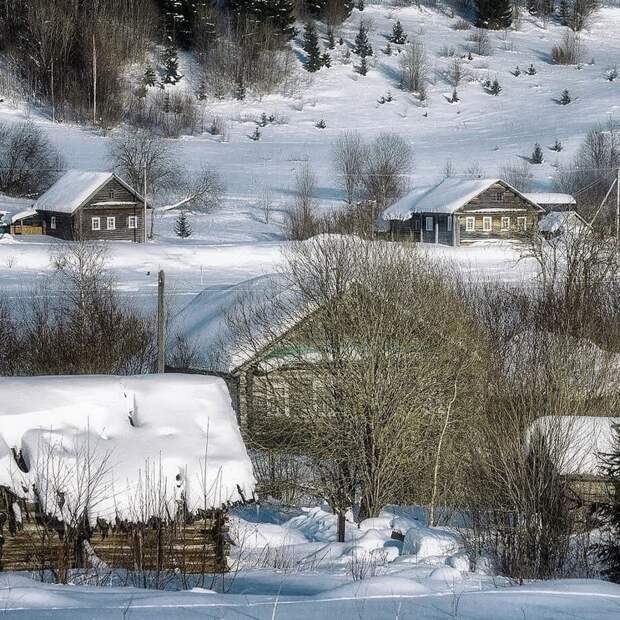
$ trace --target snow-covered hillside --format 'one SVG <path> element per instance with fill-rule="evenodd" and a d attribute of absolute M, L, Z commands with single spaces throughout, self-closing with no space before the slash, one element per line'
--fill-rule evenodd
<path fill-rule="evenodd" d="M 476 162 L 487 175 L 495 175 L 503 164 L 529 159 L 535 142 L 542 144 L 546 163 L 532 166 L 536 189 L 549 189 L 556 164 L 568 163 L 590 127 L 620 113 L 620 80 L 608 81 L 605 72 L 620 62 L 620 8 L 604 8 L 595 16 L 588 31 L 581 33 L 584 62 L 578 66 L 553 65 L 550 48 L 561 41 L 565 28 L 551 22 L 544 26 L 528 15 L 522 16 L 517 29 L 489 33 L 492 55 L 466 57 L 475 46 L 470 40 L 473 30 L 454 30 L 458 17 L 450 17 L 437 9 L 400 8 L 368 3 L 364 12 L 355 10 L 340 32 L 350 46 L 362 18 L 370 25 L 374 52 L 367 77 L 354 72 L 358 59 L 352 54 L 350 64 L 344 64 L 342 48 L 334 50 L 332 66 L 310 75 L 301 68 L 298 90 L 289 97 L 267 96 L 260 101 L 205 101 L 204 118 L 220 117 L 228 127 L 227 142 L 209 134 L 187 136 L 171 141 L 183 169 L 191 173 L 208 164 L 220 171 L 227 187 L 223 213 L 209 219 L 209 227 L 196 226 L 196 238 L 239 241 L 239 230 L 259 241 L 278 233 L 278 227 L 263 225 L 261 213 L 256 209 L 257 195 L 264 189 L 271 190 L 280 207 L 289 201 L 293 174 L 303 161 L 309 161 L 317 175 L 321 201 L 327 205 L 341 200 L 332 164 L 331 144 L 342 130 L 357 130 L 369 139 L 384 131 L 395 131 L 412 142 L 416 158 L 411 184 L 438 180 L 449 158 L 457 172 L 464 173 Z M 112 165 L 108 155 L 109 136 L 89 129 L 52 123 L 32 110 L 14 109 L 0 102 L 0 121 L 16 121 L 29 116 L 42 125 L 65 157 L 68 168 L 107 169 Z M 413 95 L 399 90 L 399 54 L 385 55 L 387 36 L 398 18 L 406 32 L 424 42 L 430 65 L 428 99 L 423 105 Z M 458 104 L 448 102 L 454 88 L 448 73 L 453 56 L 464 56 Z M 261 141 L 248 139 L 263 111 L 278 120 L 261 129 Z M 488 94 L 480 83 L 497 78 L 503 89 L 498 97 Z M 196 91 L 188 65 L 185 78 L 174 88 Z M 568 89 L 574 101 L 565 107 L 556 103 L 564 89 Z M 516 65 L 524 70 L 533 63 L 537 74 L 513 76 Z M 172 234 L 171 218 L 164 219 L 161 234 Z M 558 138 L 565 147 L 559 154 L 548 149 Z M 395 100 L 382 104 L 377 101 L 390 90 Z M 327 125 L 323 130 L 314 126 L 322 119 Z M 231 219 L 236 223 L 231 234 Z"/>

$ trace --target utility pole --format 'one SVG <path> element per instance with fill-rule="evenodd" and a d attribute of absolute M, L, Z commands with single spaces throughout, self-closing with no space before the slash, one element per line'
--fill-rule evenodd
<path fill-rule="evenodd" d="M 165 373 L 165 303 L 164 299 L 165 279 L 165 274 L 163 270 L 160 270 L 158 274 L 158 301 L 157 324 L 157 348 L 158 352 L 157 361 L 157 373 Z"/>
<path fill-rule="evenodd" d="M 616 185 L 616 236 L 617 244 L 620 244 L 620 167 L 617 168 Z"/>
<path fill-rule="evenodd" d="M 93 125 L 96 125 L 97 111 L 97 66 L 96 43 L 95 36 L 94 32 L 92 36 L 93 50 L 93 60 L 92 58 L 93 66 Z"/>
<path fill-rule="evenodd" d="M 144 225 L 144 241 L 146 244 L 147 236 L 147 200 L 146 196 L 147 188 L 147 164 L 145 159 L 144 165 L 143 176 L 144 186 L 143 191 L 144 211 L 143 215 Z"/>

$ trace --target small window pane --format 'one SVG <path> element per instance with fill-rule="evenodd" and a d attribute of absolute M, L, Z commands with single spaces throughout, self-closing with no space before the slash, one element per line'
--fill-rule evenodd
<path fill-rule="evenodd" d="M 93 217 L 91 221 L 91 226 L 92 230 L 100 230 L 100 218 L 98 217 Z"/>
<path fill-rule="evenodd" d="M 137 227 L 137 216 L 128 216 L 128 228 L 131 229 L 136 229 Z"/>
<path fill-rule="evenodd" d="M 475 230 L 475 218 L 473 217 L 467 217 L 466 220 L 466 231 L 467 231 L 471 232 Z"/>
<path fill-rule="evenodd" d="M 447 231 L 450 232 L 452 231 L 452 216 L 448 216 L 447 219 Z"/>
<path fill-rule="evenodd" d="M 56 218 L 55 216 L 51 216 L 50 221 L 50 228 L 52 229 L 56 229 Z"/>
<path fill-rule="evenodd" d="M 491 232 L 492 230 L 492 217 L 488 216 L 484 216 L 486 217 L 483 217 L 483 231 L 487 232 Z"/>
<path fill-rule="evenodd" d="M 107 217 L 107 229 L 110 230 L 115 230 L 115 217 Z"/>
<path fill-rule="evenodd" d="M 433 231 L 434 227 L 434 219 L 432 216 L 428 216 L 425 218 L 426 226 L 425 224 L 426 230 L 427 231 Z"/>

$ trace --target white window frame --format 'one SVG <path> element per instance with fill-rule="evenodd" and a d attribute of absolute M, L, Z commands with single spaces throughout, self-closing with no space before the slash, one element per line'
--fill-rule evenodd
<path fill-rule="evenodd" d="M 519 216 L 515 219 L 517 219 L 517 229 L 522 232 L 525 232 L 527 229 L 527 217 L 525 216 Z"/>
<path fill-rule="evenodd" d="M 114 216 L 106 216 L 106 229 L 109 230 L 116 230 L 116 217 Z"/>
<path fill-rule="evenodd" d="M 432 216 L 425 216 L 425 230 L 428 232 L 432 232 L 434 229 L 434 217 Z"/>
<path fill-rule="evenodd" d="M 99 217 L 92 217 L 91 220 L 91 230 L 94 231 L 100 231 L 101 229 L 101 218 Z"/>
<path fill-rule="evenodd" d="M 129 217 L 128 215 L 128 228 L 131 229 L 137 229 L 138 227 L 138 217 L 134 215 L 130 215 Z"/>
<path fill-rule="evenodd" d="M 55 230 L 57 226 L 56 223 L 56 218 L 55 216 L 51 216 L 50 219 L 50 229 Z"/>
<path fill-rule="evenodd" d="M 473 216 L 467 216 L 465 219 L 465 230 L 468 232 L 474 232 L 475 230 L 475 219 L 477 219 Z"/>
<path fill-rule="evenodd" d="M 511 220 L 510 216 L 502 216 L 501 219 L 501 231 L 504 232 L 509 231 L 511 226 Z"/>
<path fill-rule="evenodd" d="M 452 232 L 452 227 L 453 223 L 452 221 L 453 217 L 452 215 L 448 215 L 447 218 L 447 232 Z"/>
<path fill-rule="evenodd" d="M 493 220 L 492 216 L 483 216 L 483 231 L 486 232 L 492 232 L 493 228 Z"/>

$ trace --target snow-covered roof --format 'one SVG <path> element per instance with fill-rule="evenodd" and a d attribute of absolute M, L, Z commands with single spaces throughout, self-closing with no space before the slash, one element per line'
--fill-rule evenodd
<path fill-rule="evenodd" d="M 37 210 L 64 213 L 72 213 L 81 206 L 95 193 L 110 180 L 114 178 L 140 199 L 140 195 L 112 172 L 106 172 L 75 170 L 69 170 L 36 201 L 34 206 Z"/>
<path fill-rule="evenodd" d="M 205 507 L 215 507 L 241 499 L 237 485 L 246 497 L 251 497 L 255 484 L 251 463 L 242 440 L 226 383 L 221 378 L 199 375 L 161 374 L 133 376 L 60 376 L 0 378 L 0 484 L 12 488 L 18 495 L 31 497 L 33 483 L 44 496 L 46 482 L 58 487 L 69 499 L 74 491 L 76 469 L 86 467 L 86 449 L 91 453 L 91 471 L 103 470 L 90 517 L 113 518 L 117 512 L 130 520 L 141 507 L 136 504 L 140 495 L 156 491 L 165 494 L 174 513 L 174 500 L 184 497 L 190 510 Z M 43 497 L 45 511 L 62 516 L 62 511 L 53 497 Z M 27 471 L 20 471 L 12 450 L 23 455 Z M 46 480 L 44 464 L 54 475 L 54 481 Z M 153 488 L 146 489 L 148 476 Z"/>
<path fill-rule="evenodd" d="M 504 185 L 519 195 L 523 195 L 500 179 L 496 178 L 474 179 L 467 179 L 455 177 L 448 177 L 438 184 L 418 186 L 394 204 L 383 211 L 383 220 L 409 220 L 414 213 L 440 213 L 451 214 L 467 204 L 477 196 L 497 183 Z"/>
<path fill-rule="evenodd" d="M 239 302 L 244 299 L 251 299 L 252 306 L 257 307 L 276 296 L 283 294 L 287 286 L 281 275 L 271 273 L 216 290 L 209 288 L 201 292 L 188 303 L 175 318 L 176 329 L 182 335 L 199 351 L 202 368 L 215 372 L 227 373 L 232 372 L 251 358 L 252 352 L 242 344 L 232 325 L 231 316 Z"/>
<path fill-rule="evenodd" d="M 589 227 L 589 225 L 576 211 L 552 211 L 548 213 L 539 221 L 538 226 L 540 231 L 550 233 L 561 232 L 566 228 L 576 231 L 585 227 Z"/>
<path fill-rule="evenodd" d="M 0 225 L 8 225 L 24 217 L 36 214 L 32 207 L 34 201 L 31 199 L 16 198 L 0 194 Z"/>
<path fill-rule="evenodd" d="M 620 417 L 568 416 L 545 416 L 536 420 L 530 428 L 529 437 L 536 431 L 542 432 L 543 436 L 548 440 L 551 452 L 556 460 L 561 473 L 565 475 L 576 475 L 599 476 L 604 475 L 601 465 L 600 454 L 610 454 L 614 445 L 614 427 L 620 424 Z"/>
<path fill-rule="evenodd" d="M 572 195 L 564 193 L 545 192 L 535 193 L 529 192 L 523 194 L 526 198 L 535 203 L 541 205 L 572 205 L 576 204 L 576 200 Z"/>

